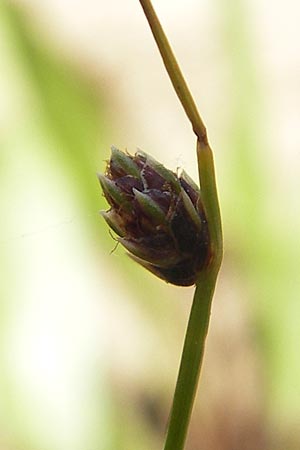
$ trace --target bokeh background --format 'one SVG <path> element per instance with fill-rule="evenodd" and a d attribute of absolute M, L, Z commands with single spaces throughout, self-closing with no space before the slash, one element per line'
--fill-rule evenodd
<path fill-rule="evenodd" d="M 95 174 L 104 170 L 112 144 L 132 152 L 138 147 L 152 154 L 170 168 L 182 167 L 197 180 L 195 137 L 169 82 L 138 1 L 1 0 L 0 7 L 0 122 L 1 224 L 0 247 L 1 336 L 0 385 L 0 450 L 145 450 L 161 448 L 173 392 L 193 289 L 170 287 L 130 261 L 113 240 L 97 211 L 107 208 Z M 248 0 L 156 0 L 154 4 L 169 36 L 208 129 L 210 140 L 214 149 L 225 236 L 225 257 L 216 293 L 201 382 L 187 444 L 188 450 L 298 450 L 300 446 L 300 275 L 300 205 L 299 198 L 300 176 L 300 3 L 290 0 L 283 2 Z"/>

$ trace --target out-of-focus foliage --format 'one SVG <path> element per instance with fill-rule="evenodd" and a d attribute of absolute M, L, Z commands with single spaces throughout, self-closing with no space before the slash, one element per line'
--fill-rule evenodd
<path fill-rule="evenodd" d="M 161 448 L 192 291 L 168 286 L 129 261 L 118 247 L 110 256 L 114 243 L 97 211 L 106 207 L 94 173 L 103 170 L 115 135 L 120 136 L 116 116 L 131 116 L 116 100 L 118 88 L 115 82 L 113 65 L 95 69 L 97 74 L 76 55 L 70 55 L 38 31 L 38 15 L 30 14 L 35 4 L 4 1 L 0 5 L 0 147 L 1 201 L 0 272 L 1 276 L 0 449 L 7 450 L 124 450 Z M 271 101 L 265 88 L 267 81 L 259 63 L 257 44 L 242 1 L 219 1 L 215 3 L 213 36 L 221 51 L 213 56 L 222 59 L 222 95 L 215 97 L 204 75 L 210 62 L 197 52 L 194 59 L 202 64 L 197 87 L 208 103 L 222 106 L 227 113 L 211 114 L 207 106 L 208 129 L 214 143 L 225 236 L 225 257 L 214 306 L 201 387 L 194 413 L 188 447 L 192 450 L 231 450 L 235 448 L 263 450 L 299 450 L 300 368 L 297 345 L 300 338 L 299 220 L 298 181 L 278 187 L 283 148 L 270 148 L 267 131 Z M 156 139 L 146 138 L 149 142 L 158 142 L 160 134 L 172 139 L 184 118 L 177 124 L 177 112 L 169 110 L 166 120 L 167 126 L 152 130 Z M 136 44 L 137 63 L 130 66 L 134 77 L 136 69 L 155 84 L 155 74 L 142 51 L 143 40 Z M 153 117 L 162 123 L 164 108 L 160 109 L 159 99 L 137 84 Z M 198 26 L 199 44 L 205 39 L 203 28 Z M 111 43 L 94 41 L 98 50 Z M 125 136 L 138 133 L 134 123 Z M 112 97 L 119 108 L 112 114 Z M 141 107 L 135 115 L 148 117 Z M 299 157 L 289 164 L 299 168 Z M 126 62 L 127 54 L 120 54 L 120 59 Z"/>
<path fill-rule="evenodd" d="M 122 309 L 116 314 L 118 290 L 112 290 L 100 255 L 106 255 L 106 262 L 114 245 L 103 220 L 99 219 L 98 208 L 105 207 L 96 176 L 97 169 L 104 166 L 104 160 L 110 150 L 105 135 L 112 125 L 105 108 L 104 89 L 49 47 L 49 43 L 41 41 L 25 9 L 3 2 L 0 9 L 2 34 L 1 85 L 2 98 L 1 137 L 2 147 L 1 156 L 3 221 L 1 225 L 1 263 L 2 349 L 3 353 L 1 377 L 1 437 L 3 448 L 46 449 L 127 448 L 149 448 L 153 440 L 139 412 L 145 409 L 137 391 L 137 412 L 129 413 L 126 407 L 120 409 L 114 405 L 117 386 L 113 386 L 107 372 L 115 347 L 122 349 L 116 331 Z M 128 276 L 122 279 L 129 261 L 114 261 L 106 272 L 115 273 L 114 282 L 121 277 L 119 285 L 136 285 L 133 275 L 136 270 L 129 268 Z M 147 312 L 153 311 L 158 299 L 155 286 L 152 290 L 153 303 L 144 303 Z M 141 276 L 136 290 L 141 294 L 150 283 Z M 98 363 L 99 356 L 107 353 L 107 359 L 101 357 Z M 117 322 L 110 327 L 114 315 Z M 116 301 L 109 307 L 108 299 Z"/>

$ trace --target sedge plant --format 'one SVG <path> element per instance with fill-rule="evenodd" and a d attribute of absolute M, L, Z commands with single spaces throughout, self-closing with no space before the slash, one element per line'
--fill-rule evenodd
<path fill-rule="evenodd" d="M 186 333 L 177 382 L 165 440 L 164 450 L 183 450 L 185 443 L 203 358 L 205 344 L 209 323 L 212 300 L 222 259 L 223 247 L 221 221 L 212 151 L 208 141 L 206 130 L 190 92 L 150 0 L 139 0 L 147 19 L 172 84 L 196 135 L 196 150 L 198 166 L 200 189 L 184 171 L 180 176 L 167 168 L 142 151 L 138 151 L 134 156 L 112 147 L 112 152 L 105 174 L 98 177 L 104 194 L 110 206 L 109 210 L 101 213 L 107 223 L 118 236 L 118 240 L 128 251 L 130 256 L 148 270 L 165 281 L 180 286 L 196 285 Z"/>

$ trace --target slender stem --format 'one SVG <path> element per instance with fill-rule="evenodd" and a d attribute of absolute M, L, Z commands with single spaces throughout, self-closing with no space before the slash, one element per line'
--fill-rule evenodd
<path fill-rule="evenodd" d="M 165 34 L 150 0 L 139 0 L 149 24 L 161 55 L 168 74 L 179 99 L 192 125 L 193 130 L 201 142 L 207 143 L 207 138 L 206 129 L 199 114 L 195 103 L 177 62 L 167 38 Z"/>
<path fill-rule="evenodd" d="M 211 258 L 207 268 L 201 272 L 197 281 L 195 293 L 185 338 L 182 356 L 172 407 L 164 450 L 183 450 L 196 392 L 202 363 L 206 338 L 209 324 L 211 305 L 217 278 L 222 259 L 223 247 L 221 219 L 217 191 L 212 150 L 209 145 L 205 128 L 194 101 L 176 60 L 166 36 L 157 17 L 150 0 L 139 0 L 146 16 L 160 52 L 165 66 L 175 90 L 197 137 L 197 151 L 199 174 L 201 190 L 201 200 L 205 210 L 209 230 Z"/>
<path fill-rule="evenodd" d="M 182 356 L 173 402 L 168 429 L 164 450 L 183 450 L 193 405 L 198 383 L 208 329 L 210 316 L 211 306 L 217 274 L 217 272 L 209 270 L 201 275 L 195 291 L 194 298 L 187 329 Z"/>
<path fill-rule="evenodd" d="M 209 231 L 212 257 L 211 266 L 220 267 L 223 255 L 223 242 L 222 229 L 221 216 L 219 204 L 215 173 L 213 157 L 213 153 L 209 145 L 197 140 L 197 149 L 198 167 L 201 190 L 201 199 L 205 210 Z"/>
<path fill-rule="evenodd" d="M 197 140 L 197 151 L 202 200 L 205 210 L 209 229 L 212 257 L 209 265 L 205 271 L 201 272 L 197 281 L 192 307 L 187 328 L 178 377 L 177 381 L 164 450 L 182 450 L 184 446 L 201 369 L 210 317 L 211 306 L 217 278 L 222 259 L 223 245 L 221 221 L 214 170 L 213 157 L 210 146 Z"/>

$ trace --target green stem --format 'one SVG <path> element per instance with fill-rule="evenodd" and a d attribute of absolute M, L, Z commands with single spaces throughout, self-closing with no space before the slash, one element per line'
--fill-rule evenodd
<path fill-rule="evenodd" d="M 171 81 L 179 99 L 192 125 L 194 131 L 200 141 L 207 143 L 206 129 L 199 114 L 195 103 L 180 69 L 170 45 L 152 5 L 150 0 L 139 0 L 149 24 L 161 55 L 165 66 Z"/>
<path fill-rule="evenodd" d="M 213 153 L 208 143 L 201 143 L 198 138 L 197 143 L 197 147 L 198 169 L 201 188 L 201 197 L 205 210 L 210 236 L 210 242 L 212 257 L 210 265 L 212 270 L 216 267 L 219 271 L 223 255 L 223 242 L 222 229 L 221 216 L 219 204 L 215 173 L 213 157 Z"/>
<path fill-rule="evenodd" d="M 176 386 L 165 445 L 164 450 L 182 450 L 184 446 L 201 369 L 210 316 L 211 305 L 218 274 L 222 260 L 223 246 L 220 211 L 218 201 L 212 152 L 208 144 L 202 144 L 197 140 L 197 151 L 202 200 L 204 205 L 210 234 L 211 260 L 205 271 L 201 272 L 197 281 L 193 302 L 188 324 Z"/>
<path fill-rule="evenodd" d="M 201 188 L 201 198 L 205 211 L 209 230 L 210 240 L 211 259 L 206 269 L 200 274 L 196 284 L 196 288 L 185 339 L 178 377 L 175 391 L 164 450 L 183 450 L 198 383 L 203 357 L 210 316 L 211 304 L 218 274 L 222 259 L 223 247 L 221 219 L 217 191 L 212 150 L 209 145 L 205 128 L 194 101 L 176 60 L 166 36 L 157 17 L 150 0 L 139 0 L 146 16 L 173 86 L 197 137 L 197 152 L 200 184 Z"/>
<path fill-rule="evenodd" d="M 178 377 L 173 402 L 168 429 L 164 450 L 183 450 L 193 405 L 198 383 L 203 357 L 210 316 L 211 305 L 217 276 L 217 272 L 209 270 L 201 275 L 195 291 L 193 303 L 189 319 Z"/>

